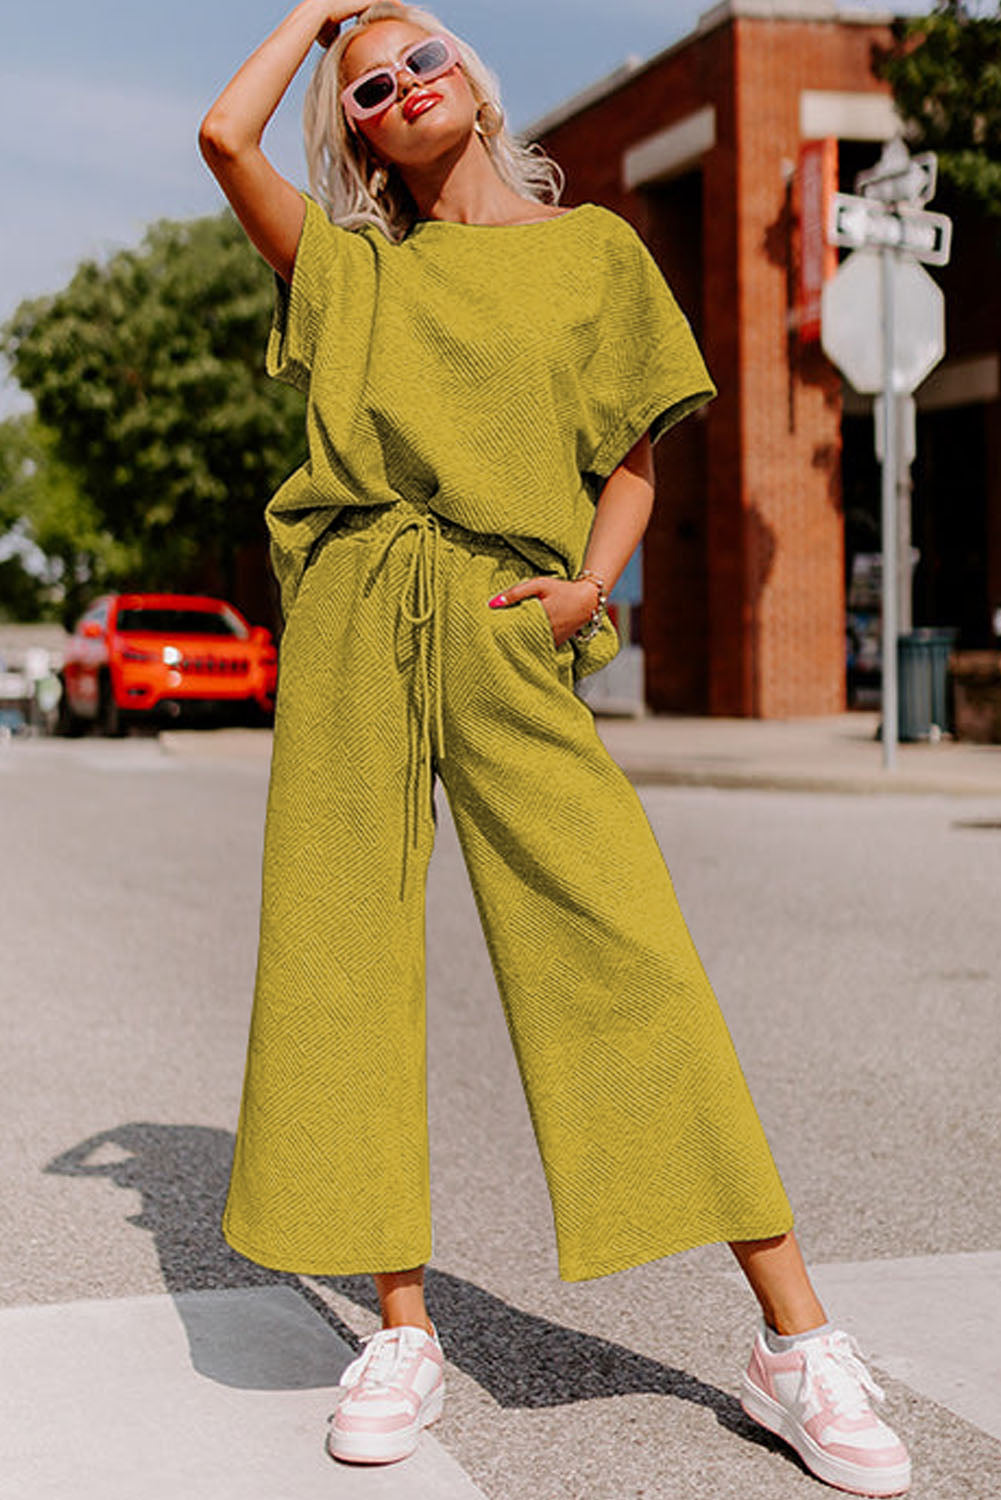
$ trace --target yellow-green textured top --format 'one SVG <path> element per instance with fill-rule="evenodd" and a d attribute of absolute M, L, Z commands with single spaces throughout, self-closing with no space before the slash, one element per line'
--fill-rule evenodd
<path fill-rule="evenodd" d="M 290 285 L 275 273 L 275 308 L 266 351 L 266 372 L 306 392 L 307 461 L 282 484 L 266 508 L 272 558 L 287 619 L 312 546 L 344 505 L 384 504 L 406 495 L 473 531 L 503 534 L 527 559 L 526 574 L 579 571 L 604 481 L 648 428 L 654 443 L 673 424 L 717 394 L 690 328 L 644 241 L 623 216 L 592 202 L 536 223 L 504 226 L 418 220 L 401 243 L 393 244 L 375 224 L 352 230 L 332 223 L 315 199 L 302 191 L 306 212 Z M 607 616 L 600 631 L 577 651 L 577 676 L 601 667 L 619 647 Z"/>

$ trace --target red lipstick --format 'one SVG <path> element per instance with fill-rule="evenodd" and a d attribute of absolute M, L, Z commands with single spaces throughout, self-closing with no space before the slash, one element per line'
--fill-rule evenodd
<path fill-rule="evenodd" d="M 432 102 L 440 101 L 443 96 L 439 93 L 428 91 L 409 94 L 403 106 L 403 112 L 406 118 L 411 119 L 417 114 L 431 107 Z"/>

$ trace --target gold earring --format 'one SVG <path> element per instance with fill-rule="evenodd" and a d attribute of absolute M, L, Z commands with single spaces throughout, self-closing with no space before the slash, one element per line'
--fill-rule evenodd
<path fill-rule="evenodd" d="M 499 110 L 488 101 L 482 101 L 477 108 L 474 128 L 482 137 L 491 137 L 499 132 L 503 123 L 503 111 Z M 485 110 L 492 122 L 489 126 L 484 126 L 481 116 Z"/>
<path fill-rule="evenodd" d="M 388 172 L 386 168 L 379 166 L 372 174 L 369 181 L 369 189 L 371 196 L 378 197 L 384 190 L 388 181 Z"/>

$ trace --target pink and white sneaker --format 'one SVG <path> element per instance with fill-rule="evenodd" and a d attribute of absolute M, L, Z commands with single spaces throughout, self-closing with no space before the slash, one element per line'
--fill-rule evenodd
<path fill-rule="evenodd" d="M 362 1341 L 368 1347 L 343 1370 L 336 1392 L 337 1403 L 330 1419 L 326 1448 L 332 1457 L 362 1463 L 392 1462 L 406 1457 L 416 1449 L 422 1429 L 442 1415 L 444 1394 L 444 1360 L 436 1329 L 433 1335 L 414 1325 L 379 1330 Z"/>
<path fill-rule="evenodd" d="M 910 1458 L 899 1438 L 872 1410 L 866 1393 L 882 1401 L 885 1394 L 868 1372 L 855 1339 L 842 1329 L 815 1336 L 785 1352 L 773 1353 L 760 1329 L 743 1380 L 742 1408 L 751 1418 L 792 1445 L 812 1473 L 830 1485 L 857 1494 L 880 1497 L 901 1494 L 909 1488 L 911 1476 Z"/>

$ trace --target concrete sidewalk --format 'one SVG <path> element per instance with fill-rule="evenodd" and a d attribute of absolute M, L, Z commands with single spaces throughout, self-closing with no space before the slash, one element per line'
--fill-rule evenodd
<path fill-rule="evenodd" d="M 946 737 L 937 743 L 911 743 L 898 745 L 896 770 L 887 773 L 882 766 L 882 745 L 876 737 L 880 720 L 879 712 L 859 711 L 834 716 L 780 720 L 681 717 L 654 715 L 638 719 L 597 717 L 598 730 L 609 751 L 634 782 L 815 791 L 991 796 L 1001 794 L 1001 746 L 958 743 Z"/>
<path fill-rule="evenodd" d="M 276 1285 L 23 1306 L 0 1310 L 0 1343 L 7 1367 L 18 1374 L 0 1388 L 0 1493 L 15 1500 L 181 1500 L 416 1500 L 485 1500 L 483 1493 L 429 1431 L 423 1434 L 417 1451 L 403 1462 L 376 1467 L 338 1462 L 328 1457 L 324 1444 L 335 1384 L 354 1353 L 289 1285 Z"/>
<path fill-rule="evenodd" d="M 636 784 L 696 785 L 858 793 L 918 793 L 959 796 L 1001 796 L 1001 746 L 952 742 L 900 744 L 896 770 L 888 774 L 882 768 L 882 747 L 876 737 L 880 714 L 867 711 L 817 718 L 762 720 L 651 715 L 635 719 L 596 715 L 597 730 L 612 755 Z M 168 755 L 253 762 L 270 756 L 271 735 L 265 730 L 166 730 L 159 736 L 161 749 Z"/>

